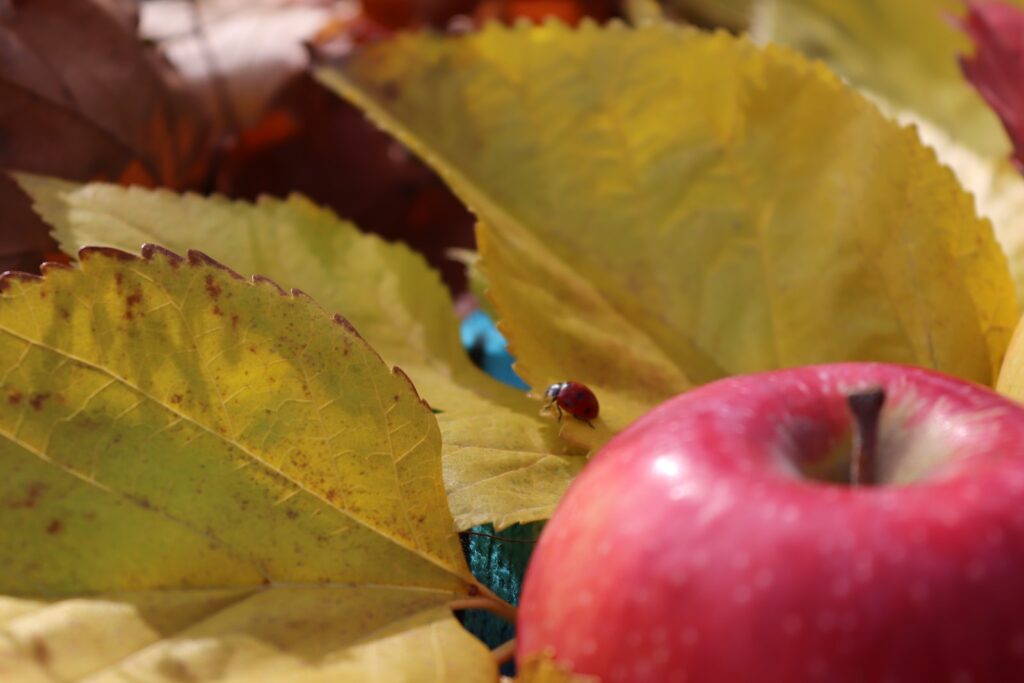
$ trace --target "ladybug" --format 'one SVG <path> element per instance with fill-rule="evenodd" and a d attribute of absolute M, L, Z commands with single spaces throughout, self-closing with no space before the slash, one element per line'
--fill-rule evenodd
<path fill-rule="evenodd" d="M 594 425 L 590 422 L 599 415 L 599 406 L 598 401 L 593 391 L 583 384 L 573 381 L 551 384 L 544 393 L 549 403 L 544 407 L 549 410 L 553 405 L 558 413 L 558 419 L 561 420 L 563 411 L 577 419 L 586 423 L 593 429 Z"/>

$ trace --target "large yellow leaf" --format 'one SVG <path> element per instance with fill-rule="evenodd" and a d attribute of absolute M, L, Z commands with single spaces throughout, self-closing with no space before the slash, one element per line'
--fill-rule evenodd
<path fill-rule="evenodd" d="M 539 419 L 536 405 L 519 393 L 486 377 L 470 363 L 458 340 L 457 325 L 447 291 L 422 258 L 405 247 L 362 233 L 330 212 L 296 195 L 285 201 L 265 199 L 256 204 L 96 184 L 81 186 L 36 176 L 19 175 L 19 183 L 35 198 L 35 205 L 68 254 L 89 243 L 132 249 L 149 240 L 178 249 L 199 248 L 240 270 L 260 273 L 308 292 L 329 310 L 342 312 L 386 359 L 407 371 L 428 403 L 442 412 L 437 415 L 443 437 L 445 479 L 452 511 L 460 530 L 492 521 L 497 528 L 548 518 L 566 486 L 584 462 L 559 440 L 553 421 Z"/>
<path fill-rule="evenodd" d="M 903 0 L 894 3 L 877 0 L 762 0 L 753 29 L 759 40 L 781 42 L 827 62 L 854 85 L 867 93 L 897 120 L 917 124 L 924 139 L 955 172 L 963 186 L 977 198 L 979 212 L 992 220 L 997 237 L 1008 255 L 1019 298 L 1024 295 L 1024 216 L 1019 209 L 1024 202 L 1024 179 L 1008 162 L 1010 144 L 996 116 L 964 77 L 956 59 L 974 51 L 964 32 L 955 26 L 955 18 L 965 10 L 962 0 Z"/>
<path fill-rule="evenodd" d="M 1009 152 L 1009 143 L 998 119 L 962 75 L 957 60 L 958 55 L 972 52 L 970 41 L 955 25 L 955 18 L 963 14 L 964 0 L 761 0 L 752 31 L 759 40 L 789 45 L 813 57 L 825 60 L 832 68 L 855 84 L 887 99 L 901 109 L 909 109 L 957 135 L 959 140 L 986 156 L 1006 156 Z"/>
<path fill-rule="evenodd" d="M 490 28 L 458 39 L 413 34 L 369 48 L 318 75 L 431 163 L 477 214 L 483 266 L 522 375 L 535 388 L 560 379 L 580 379 L 597 390 L 609 431 L 615 431 L 648 406 L 695 383 L 731 374 L 816 362 L 869 359 L 918 364 L 992 384 L 1018 310 L 1006 263 L 987 222 L 977 218 L 970 198 L 911 130 L 896 126 L 824 68 L 776 46 L 761 50 L 746 40 L 663 25 L 635 29 L 586 25 L 575 31 L 553 24 L 537 28 Z M 574 423 L 575 436 L 585 440 L 591 431 Z"/>
<path fill-rule="evenodd" d="M 898 111 L 891 114 L 897 120 L 915 125 L 923 141 L 935 150 L 940 160 L 954 171 L 963 187 L 974 196 L 979 213 L 992 221 L 995 234 L 1008 259 L 1010 271 L 1015 283 L 1018 301 L 1024 301 L 1024 178 L 1008 158 L 985 157 L 959 142 L 954 131 L 946 131 L 908 111 Z"/>
<path fill-rule="evenodd" d="M 0 679 L 187 680 L 323 679 L 358 673 L 363 679 L 446 681 L 445 668 L 467 672 L 467 680 L 493 680 L 497 673 L 487 650 L 454 622 L 446 604 L 482 592 L 468 571 L 447 506 L 441 474 L 440 433 L 432 414 L 400 371 L 392 372 L 344 319 L 331 317 L 304 295 L 286 295 L 269 280 L 247 281 L 196 251 L 186 258 L 148 246 L 142 259 L 106 247 L 81 251 L 82 270 L 49 267 L 43 279 L 9 273 L 0 283 L 0 526 L 0 591 L 29 601 L 7 601 L 1 611 Z"/>

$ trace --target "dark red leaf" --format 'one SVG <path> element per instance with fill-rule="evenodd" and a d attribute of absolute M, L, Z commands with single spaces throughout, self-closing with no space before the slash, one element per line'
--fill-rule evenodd
<path fill-rule="evenodd" d="M 196 103 L 177 88 L 172 71 L 135 34 L 136 15 L 126 0 L 0 0 L 0 171 L 17 170 L 53 175 L 79 181 L 102 180 L 186 188 L 207 176 L 210 148 L 205 119 Z M 31 210 L 27 199 L 6 176 L 0 178 L 0 267 L 19 264 L 52 246 L 45 227 Z"/>

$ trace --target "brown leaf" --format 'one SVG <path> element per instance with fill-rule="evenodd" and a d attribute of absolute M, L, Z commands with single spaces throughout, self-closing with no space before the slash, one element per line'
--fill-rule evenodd
<path fill-rule="evenodd" d="M 180 189 L 194 185 L 205 173 L 208 145 L 206 126 L 193 100 L 177 89 L 170 69 L 135 36 L 131 4 L 117 0 L 85 0 L 69 3 L 64 0 L 0 1 L 0 168 L 45 173 L 78 180 L 145 180 Z M 0 267 L 52 243 L 24 197 L 7 178 L 0 180 L 0 212 L 4 217 L 0 246 Z"/>
<path fill-rule="evenodd" d="M 393 240 L 402 240 L 424 255 L 441 272 L 446 284 L 456 293 L 466 290 L 465 267 L 445 256 L 448 248 L 473 246 L 473 218 L 438 177 L 391 138 L 374 127 L 359 110 L 332 95 L 305 73 L 291 79 L 271 102 L 266 115 L 259 125 L 244 131 L 220 165 L 216 183 L 217 191 L 232 197 L 254 199 L 262 195 L 284 196 L 297 191 L 358 224 L 360 228 Z"/>

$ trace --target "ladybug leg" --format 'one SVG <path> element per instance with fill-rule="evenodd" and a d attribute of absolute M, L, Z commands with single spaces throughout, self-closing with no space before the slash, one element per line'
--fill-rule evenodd
<path fill-rule="evenodd" d="M 562 422 L 563 412 L 561 408 L 556 401 L 553 404 L 557 412 L 557 419 L 560 424 L 561 420 Z"/>
<path fill-rule="evenodd" d="M 589 426 L 593 429 L 596 429 L 590 420 L 582 420 Z"/>

